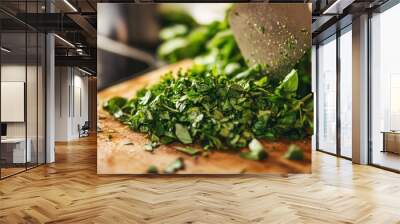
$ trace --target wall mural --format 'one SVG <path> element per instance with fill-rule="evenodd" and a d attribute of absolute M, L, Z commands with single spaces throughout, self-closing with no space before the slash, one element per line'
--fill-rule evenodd
<path fill-rule="evenodd" d="M 311 91 L 311 4 L 269 4 L 265 3 L 237 4 L 103 4 L 98 4 L 98 125 L 97 169 L 99 174 L 219 174 L 264 173 L 311 173 L 311 136 L 313 132 L 313 97 Z"/>

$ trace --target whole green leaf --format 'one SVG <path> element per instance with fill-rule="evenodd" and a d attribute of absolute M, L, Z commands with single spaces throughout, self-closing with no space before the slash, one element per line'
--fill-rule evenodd
<path fill-rule="evenodd" d="M 181 36 L 185 35 L 188 31 L 188 27 L 182 24 L 177 24 L 165 28 L 161 30 L 159 35 L 162 40 L 166 40 Z"/>
<path fill-rule="evenodd" d="M 180 37 L 175 37 L 177 38 L 170 39 L 160 45 L 157 52 L 158 54 L 161 58 L 170 62 L 175 62 L 182 58 L 188 57 L 190 56 L 190 52 L 185 51 L 189 44 L 187 39 Z"/>

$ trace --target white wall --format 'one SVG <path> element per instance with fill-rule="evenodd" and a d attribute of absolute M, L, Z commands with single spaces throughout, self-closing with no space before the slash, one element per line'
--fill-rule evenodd
<path fill-rule="evenodd" d="M 55 124 L 56 128 L 55 137 L 55 141 L 70 141 L 79 138 L 78 125 L 83 125 L 85 121 L 88 121 L 88 78 L 81 72 L 78 69 L 70 67 L 56 67 L 56 76 L 55 107 Z"/>
<path fill-rule="evenodd" d="M 26 73 L 26 69 L 25 65 L 11 64 L 7 65 L 1 65 L 1 81 L 11 81 L 26 82 L 25 77 Z M 7 122 L 7 137 L 25 137 L 25 122 Z M 28 96 L 27 102 L 29 103 L 35 101 L 31 98 L 36 96 L 36 89 L 28 88 L 27 98 Z M 36 124 L 36 113 L 32 114 L 28 113 L 27 116 L 28 122 L 35 120 Z M 36 67 L 28 66 L 27 68 L 28 74 L 35 72 L 36 74 Z M 3 110 L 7 110 L 7 108 L 0 108 Z M 36 85 L 36 82 L 29 84 Z M 28 127 L 33 127 L 33 125 L 28 125 Z M 29 80 L 30 83 L 33 80 Z M 34 91 L 32 92 L 28 90 Z M 35 106 L 36 108 L 36 103 Z"/>
<path fill-rule="evenodd" d="M 25 82 L 25 65 L 2 65 L 1 68 L 1 81 L 18 81 Z M 25 137 L 25 123 L 23 122 L 10 122 L 12 123 L 7 123 L 7 137 Z M 1 108 L 2 110 L 6 110 L 6 108 Z"/>
<path fill-rule="evenodd" d="M 55 70 L 55 141 L 68 141 L 69 123 L 68 125 L 69 110 L 68 112 L 69 105 L 68 101 L 69 101 L 68 90 L 70 82 L 69 71 L 67 67 L 56 67 Z"/>
<path fill-rule="evenodd" d="M 24 114 L 26 112 L 27 117 L 26 121 L 20 122 L 5 122 L 7 125 L 7 138 L 25 138 L 25 134 L 29 140 L 32 153 L 32 162 L 36 162 L 36 158 L 39 158 L 39 164 L 44 162 L 44 150 L 45 145 L 44 138 L 45 133 L 44 128 L 45 123 L 43 111 L 44 109 L 44 98 L 43 79 L 44 75 L 40 66 L 38 71 L 36 66 L 25 66 L 25 64 L 3 64 L 1 67 L 1 82 L 24 82 L 26 85 L 26 105 L 22 109 Z M 10 108 L 1 108 L 2 111 L 6 110 L 10 110 Z M 39 156 L 36 155 L 38 151 Z M 7 97 L 6 95 L 1 97 Z"/>

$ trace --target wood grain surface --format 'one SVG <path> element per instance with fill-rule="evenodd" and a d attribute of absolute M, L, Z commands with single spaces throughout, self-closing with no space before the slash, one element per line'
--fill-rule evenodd
<path fill-rule="evenodd" d="M 156 148 L 153 153 L 144 150 L 144 145 L 149 142 L 144 134 L 132 131 L 127 126 L 122 124 L 101 108 L 105 101 L 115 96 L 132 97 L 137 91 L 146 86 L 156 83 L 162 75 L 171 70 L 175 72 L 181 69 L 186 69 L 193 63 L 188 60 L 161 68 L 123 82 L 106 89 L 98 93 L 98 106 L 99 126 L 102 130 L 97 137 L 97 170 L 99 174 L 142 174 L 146 173 L 149 166 L 154 165 L 162 172 L 169 164 L 178 158 L 183 158 L 185 169 L 178 171 L 178 174 L 228 174 L 251 173 L 311 173 L 311 139 L 292 142 L 285 140 L 270 142 L 264 141 L 262 142 L 269 155 L 268 159 L 261 161 L 252 161 L 241 158 L 237 152 L 217 151 L 210 153 L 208 157 L 192 157 L 176 150 L 176 146 L 183 146 L 179 144 L 162 145 Z M 298 145 L 303 149 L 305 156 L 304 161 L 293 161 L 283 158 L 283 155 L 286 151 L 289 145 L 294 143 Z M 190 145 L 193 147 L 200 147 L 195 145 Z"/>

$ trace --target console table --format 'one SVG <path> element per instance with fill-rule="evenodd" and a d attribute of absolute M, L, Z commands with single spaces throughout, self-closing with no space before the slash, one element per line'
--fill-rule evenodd
<path fill-rule="evenodd" d="M 400 131 L 385 131 L 380 133 L 384 134 L 383 135 L 383 148 L 382 152 L 390 152 L 398 154 L 400 154 Z"/>

